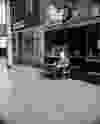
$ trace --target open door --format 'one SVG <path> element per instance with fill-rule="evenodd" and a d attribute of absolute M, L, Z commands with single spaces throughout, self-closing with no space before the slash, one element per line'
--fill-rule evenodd
<path fill-rule="evenodd" d="M 18 62 L 18 64 L 22 64 L 23 62 L 23 57 L 22 59 L 23 51 L 23 32 L 18 32 L 18 42 L 17 40 L 18 44 L 17 48 L 18 46 L 17 50 L 18 49 L 17 64 Z"/>
<path fill-rule="evenodd" d="M 23 43 L 23 56 L 22 54 L 23 58 L 23 64 L 30 65 L 32 65 L 32 54 L 33 50 L 32 45 L 33 47 L 33 41 L 32 36 L 33 38 L 31 30 L 30 32 L 24 32 L 23 35 L 23 40 L 24 38 Z"/>

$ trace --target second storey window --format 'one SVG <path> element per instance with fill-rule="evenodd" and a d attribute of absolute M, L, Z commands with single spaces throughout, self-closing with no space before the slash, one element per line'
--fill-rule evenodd
<path fill-rule="evenodd" d="M 32 0 L 25 0 L 25 12 L 26 16 L 31 15 L 32 15 Z"/>
<path fill-rule="evenodd" d="M 0 5 L 0 24 L 6 24 L 6 7 L 4 2 L 1 2 Z"/>

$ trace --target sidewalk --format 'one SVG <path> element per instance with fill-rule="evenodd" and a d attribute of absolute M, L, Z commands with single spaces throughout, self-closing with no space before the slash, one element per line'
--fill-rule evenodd
<path fill-rule="evenodd" d="M 32 67 L 32 66 L 19 65 L 12 65 L 12 69 L 16 70 L 17 71 L 26 71 L 34 69 Z"/>
<path fill-rule="evenodd" d="M 12 65 L 11 69 L 12 67 L 12 70 L 23 72 L 26 71 L 36 71 L 34 70 L 38 71 L 37 70 L 41 72 L 45 72 L 44 67 L 43 69 L 43 65 L 39 65 L 35 66 L 29 65 L 26 66 L 22 64 L 15 64 L 17 65 Z"/>

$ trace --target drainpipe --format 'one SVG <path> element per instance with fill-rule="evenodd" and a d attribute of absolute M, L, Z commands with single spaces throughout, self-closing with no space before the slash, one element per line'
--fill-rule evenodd
<path fill-rule="evenodd" d="M 8 65 L 9 67 L 12 66 L 13 62 L 12 47 L 12 37 L 11 26 L 10 13 L 10 2 L 8 0 L 7 7 L 7 22 L 8 28 L 7 26 L 8 30 L 8 50 L 7 48 L 8 54 Z"/>
<path fill-rule="evenodd" d="M 40 30 L 40 63 L 43 64 L 44 64 L 44 60 L 45 52 L 45 43 L 44 34 L 44 30 Z"/>

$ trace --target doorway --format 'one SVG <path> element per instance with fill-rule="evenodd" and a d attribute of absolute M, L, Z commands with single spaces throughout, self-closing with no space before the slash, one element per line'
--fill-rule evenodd
<path fill-rule="evenodd" d="M 18 47 L 17 45 L 18 49 L 18 55 L 17 58 L 18 56 L 17 64 L 22 64 L 23 62 L 23 57 L 22 59 L 23 53 L 23 32 L 18 32 L 18 42 L 17 40 L 18 44 Z"/>
<path fill-rule="evenodd" d="M 33 46 L 32 48 L 33 44 L 33 32 L 29 31 L 30 32 L 24 32 L 23 35 L 23 64 L 28 65 L 32 65 L 32 58 Z"/>

